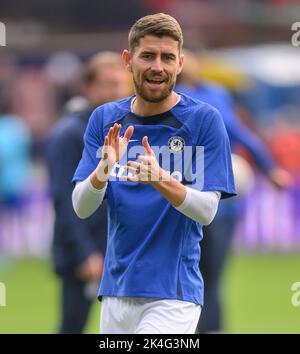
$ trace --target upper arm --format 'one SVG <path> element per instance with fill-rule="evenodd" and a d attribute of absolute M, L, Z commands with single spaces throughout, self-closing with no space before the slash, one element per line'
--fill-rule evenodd
<path fill-rule="evenodd" d="M 91 116 L 84 135 L 84 147 L 81 159 L 74 174 L 73 178 L 73 182 L 80 181 L 85 179 L 94 171 L 98 164 L 100 159 L 100 150 L 103 144 L 102 128 L 101 121 L 101 112 L 100 107 L 94 111 Z"/>

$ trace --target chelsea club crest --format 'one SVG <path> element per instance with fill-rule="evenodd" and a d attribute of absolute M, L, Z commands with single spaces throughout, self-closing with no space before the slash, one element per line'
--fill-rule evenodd
<path fill-rule="evenodd" d="M 169 139 L 168 144 L 169 150 L 174 153 L 180 152 L 183 151 L 184 147 L 185 147 L 185 143 L 184 139 L 178 136 L 174 136 Z"/>

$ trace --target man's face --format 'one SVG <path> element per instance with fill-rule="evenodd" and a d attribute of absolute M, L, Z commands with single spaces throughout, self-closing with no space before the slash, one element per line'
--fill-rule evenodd
<path fill-rule="evenodd" d="M 159 37 L 148 35 L 140 39 L 139 44 L 135 49 L 133 53 L 128 53 L 128 60 L 126 60 L 126 56 L 123 52 L 123 57 L 131 71 L 132 71 L 134 84 L 137 95 L 141 96 L 146 102 L 160 102 L 166 99 L 171 93 L 175 85 L 177 76 L 181 70 L 183 62 L 183 57 L 179 53 L 178 42 L 172 38 L 167 36 Z"/>
<path fill-rule="evenodd" d="M 95 106 L 108 102 L 115 101 L 128 96 L 129 92 L 129 86 L 128 73 L 125 68 L 121 67 L 111 66 L 106 66 L 99 69 L 98 78 L 92 83 L 88 89 L 91 103 Z"/>

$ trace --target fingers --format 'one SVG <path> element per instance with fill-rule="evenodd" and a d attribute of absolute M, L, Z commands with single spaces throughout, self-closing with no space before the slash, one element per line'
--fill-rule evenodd
<path fill-rule="evenodd" d="M 105 137 L 104 146 L 106 146 L 108 145 L 108 136 Z"/>
<path fill-rule="evenodd" d="M 138 163 L 138 166 L 134 167 L 128 166 L 124 166 L 124 169 L 128 172 L 136 175 L 140 173 L 141 169 L 140 170 L 140 166 Z"/>
<path fill-rule="evenodd" d="M 139 163 L 135 161 L 128 161 L 128 166 L 136 168 L 140 167 L 140 163 Z"/>
<path fill-rule="evenodd" d="M 109 131 L 107 135 L 108 141 L 108 145 L 111 145 L 114 140 L 115 131 L 116 129 L 116 123 L 114 126 L 110 127 Z"/>
<path fill-rule="evenodd" d="M 132 136 L 134 131 L 134 127 L 133 126 L 129 126 L 126 130 L 124 134 L 124 138 L 126 138 L 127 142 L 131 139 Z"/>
<path fill-rule="evenodd" d="M 141 170 L 141 164 L 137 162 L 133 161 L 128 161 L 128 165 L 123 167 L 125 168 L 124 169 L 129 172 L 135 174 L 139 174 Z"/>
<path fill-rule="evenodd" d="M 119 134 L 121 129 L 121 125 L 119 124 L 115 124 L 114 127 L 114 140 L 115 144 L 116 154 L 117 162 L 119 159 Z"/>
<path fill-rule="evenodd" d="M 139 159 L 143 162 L 141 163 L 134 161 L 128 161 L 127 166 L 124 166 L 125 169 L 131 171 L 129 172 L 139 173 L 142 169 L 145 173 L 145 171 L 150 171 L 149 169 L 151 165 L 151 161 L 149 157 L 147 156 L 139 156 Z"/>
<path fill-rule="evenodd" d="M 151 181 L 151 169 L 149 164 L 137 163 L 139 162 L 132 161 L 128 161 L 128 165 L 122 167 L 127 171 L 128 175 L 126 176 L 122 176 L 121 179 L 125 181 L 136 182 L 147 182 Z"/>
<path fill-rule="evenodd" d="M 136 175 L 132 176 L 121 176 L 120 179 L 124 181 L 131 182 L 138 182 L 140 181 L 138 176 Z"/>
<path fill-rule="evenodd" d="M 123 125 L 115 123 L 112 127 L 111 126 L 107 135 L 108 140 L 107 143 L 109 146 L 114 141 L 118 142 L 119 137 L 120 139 L 120 134 L 119 136 L 122 126 Z M 124 134 L 124 137 L 127 141 L 128 142 L 131 138 L 133 134 L 134 130 L 134 128 L 133 126 L 129 126 L 126 130 Z"/>
<path fill-rule="evenodd" d="M 129 175 L 126 176 L 131 177 L 132 177 L 140 173 L 140 170 L 139 169 L 126 166 L 126 167 L 123 168 L 128 172 L 126 173 L 130 173 L 133 174 L 129 176 Z"/>
<path fill-rule="evenodd" d="M 106 160 L 108 158 L 108 154 L 106 150 L 107 150 L 107 146 L 109 145 L 108 140 L 109 142 L 108 137 L 107 135 L 105 138 L 104 144 L 103 155 L 103 160 Z"/>
<path fill-rule="evenodd" d="M 114 142 L 118 142 L 119 136 L 120 131 L 122 127 L 121 124 L 119 124 L 115 123 L 112 127 L 110 127 L 109 131 L 106 137 L 107 137 L 107 145 L 111 145 L 113 141 Z"/>
<path fill-rule="evenodd" d="M 147 155 L 151 155 L 152 154 L 152 150 L 150 146 L 148 141 L 148 137 L 146 136 L 144 136 L 142 140 L 142 144 L 145 150 Z"/>
<path fill-rule="evenodd" d="M 151 156 L 146 155 L 148 156 L 139 155 L 138 157 L 138 161 L 139 160 L 145 164 L 147 165 L 151 165 Z"/>
<path fill-rule="evenodd" d="M 112 129 L 111 133 L 112 137 L 112 141 L 117 141 L 115 140 L 119 137 L 119 133 L 121 129 L 121 125 L 116 123 L 109 129 Z"/>
<path fill-rule="evenodd" d="M 120 125 L 122 124 L 115 124 L 114 127 L 114 139 L 118 139 L 119 138 L 119 134 L 122 126 Z"/>

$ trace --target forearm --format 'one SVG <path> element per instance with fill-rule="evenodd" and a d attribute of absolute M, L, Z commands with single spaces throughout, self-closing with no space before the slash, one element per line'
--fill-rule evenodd
<path fill-rule="evenodd" d="M 217 191 L 204 191 L 204 192 L 193 189 L 189 187 L 186 187 L 186 197 L 182 204 L 175 208 L 179 211 L 190 218 L 203 225 L 207 225 L 211 223 L 215 216 L 217 211 L 221 193 Z"/>
<path fill-rule="evenodd" d="M 104 188 L 100 189 L 96 189 L 93 185 L 91 181 L 92 175 L 82 182 L 76 184 L 76 186 L 73 191 L 72 195 L 72 199 L 73 207 L 78 217 L 82 219 L 86 218 L 93 214 L 96 211 L 103 201 L 106 189 L 106 182 Z"/>
<path fill-rule="evenodd" d="M 221 196 L 220 192 L 212 191 L 202 192 L 185 186 L 170 176 L 167 180 L 167 178 L 154 184 L 153 183 L 154 188 L 166 199 L 179 211 L 185 215 L 198 222 L 204 225 L 208 225 L 213 219 L 217 211 L 219 201 Z"/>
<path fill-rule="evenodd" d="M 153 187 L 167 200 L 175 207 L 176 207 L 182 204 L 185 199 L 186 195 L 186 187 L 182 184 L 172 177 L 168 175 L 163 171 L 163 173 L 162 180 L 157 182 L 153 184 Z"/>

